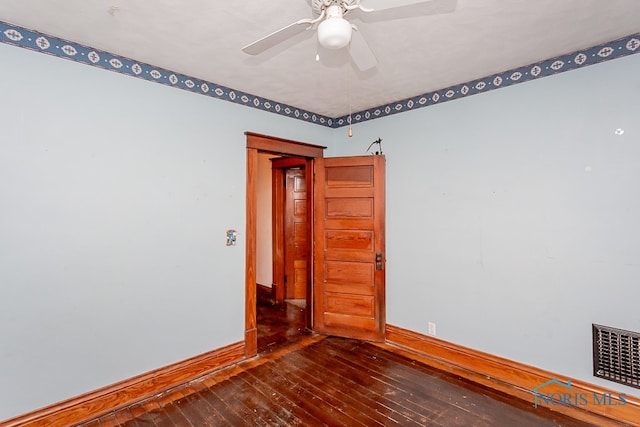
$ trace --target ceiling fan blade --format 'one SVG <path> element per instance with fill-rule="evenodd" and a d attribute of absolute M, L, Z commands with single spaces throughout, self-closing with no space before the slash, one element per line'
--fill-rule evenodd
<path fill-rule="evenodd" d="M 435 13 L 442 13 L 453 12 L 457 6 L 457 0 L 360 0 L 358 4 L 359 8 L 366 12 L 383 10 L 419 4 L 430 3 L 433 7 Z"/>
<path fill-rule="evenodd" d="M 242 48 L 245 53 L 252 55 L 257 55 L 274 46 L 310 28 L 316 21 L 311 19 L 302 19 L 276 31 Z"/>
<path fill-rule="evenodd" d="M 365 71 L 377 66 L 377 59 L 364 38 L 359 30 L 354 25 L 350 45 L 350 51 L 352 59 L 356 66 L 361 71 Z"/>

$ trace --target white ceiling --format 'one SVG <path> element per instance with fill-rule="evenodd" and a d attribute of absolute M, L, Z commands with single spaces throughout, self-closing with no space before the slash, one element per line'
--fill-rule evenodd
<path fill-rule="evenodd" d="M 378 58 L 378 66 L 362 73 L 351 66 L 345 51 L 324 55 L 319 63 L 315 61 L 316 47 L 315 31 L 307 31 L 255 57 L 241 52 L 242 47 L 282 27 L 300 19 L 313 17 L 309 0 L 190 0 L 0 0 L 0 20 L 105 51 L 330 117 L 344 116 L 349 113 L 349 84 L 351 74 L 351 109 L 355 112 L 386 104 L 596 45 L 640 32 L 640 0 L 459 0 L 453 13 L 436 14 L 438 1 L 372 13 L 352 12 L 346 17 L 356 24 Z"/>

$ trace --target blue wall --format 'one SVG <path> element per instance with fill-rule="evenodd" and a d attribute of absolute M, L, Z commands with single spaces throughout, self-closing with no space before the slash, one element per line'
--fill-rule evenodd
<path fill-rule="evenodd" d="M 591 323 L 597 323 L 640 332 L 640 221 L 640 128 L 638 100 L 640 96 L 640 54 L 561 74 L 354 126 L 354 137 L 363 141 L 357 145 L 342 132 L 336 133 L 336 155 L 362 154 L 369 142 L 381 137 L 387 160 L 387 318 L 389 324 L 427 334 L 427 322 L 436 322 L 438 338 L 638 396 L 638 390 L 592 377 Z M 619 127 L 625 134 L 614 134 Z"/>
<path fill-rule="evenodd" d="M 0 221 L 0 420 L 5 419 L 244 339 L 244 259 L 246 130 L 324 145 L 332 137 L 331 129 L 63 60 L 0 44 Z M 225 231 L 232 228 L 240 231 L 237 247 L 225 246 Z"/>

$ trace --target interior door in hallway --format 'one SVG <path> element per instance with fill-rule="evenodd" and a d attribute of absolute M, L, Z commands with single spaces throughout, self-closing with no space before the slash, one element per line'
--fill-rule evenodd
<path fill-rule="evenodd" d="M 308 244 L 307 213 L 307 196 L 306 173 L 303 168 L 285 169 L 285 225 L 284 229 L 285 237 L 285 294 L 286 299 L 306 299 L 307 295 Z"/>
<path fill-rule="evenodd" d="M 383 341 L 385 337 L 385 198 L 384 155 L 330 158 L 319 158 L 315 160 L 314 213 L 314 316 L 313 323 L 315 331 L 326 334 L 377 341 Z"/>

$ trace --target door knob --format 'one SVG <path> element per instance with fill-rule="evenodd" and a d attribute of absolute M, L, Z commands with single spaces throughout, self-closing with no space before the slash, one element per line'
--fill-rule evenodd
<path fill-rule="evenodd" d="M 376 270 L 381 270 L 383 269 L 382 262 L 382 253 L 376 253 L 375 259 L 376 265 Z"/>

